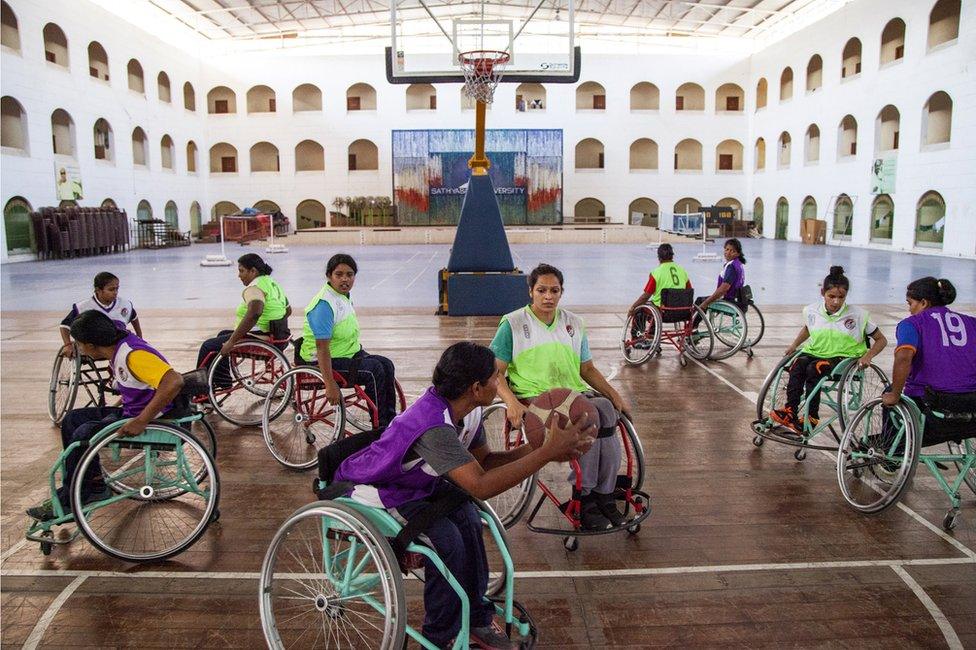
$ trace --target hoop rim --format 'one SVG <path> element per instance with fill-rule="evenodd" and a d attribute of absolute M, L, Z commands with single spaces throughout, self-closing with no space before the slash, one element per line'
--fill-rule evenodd
<path fill-rule="evenodd" d="M 459 61 L 462 65 L 473 65 L 483 61 L 490 61 L 492 66 L 507 63 L 510 59 L 510 54 L 506 52 L 497 50 L 472 50 L 459 53 L 458 57 Z"/>

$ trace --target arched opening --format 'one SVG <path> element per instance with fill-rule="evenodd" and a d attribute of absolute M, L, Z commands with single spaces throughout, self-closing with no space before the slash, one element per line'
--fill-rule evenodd
<path fill-rule="evenodd" d="M 364 139 L 360 139 L 351 143 L 348 148 L 348 167 L 349 171 L 363 171 L 378 170 L 378 148 L 372 141 Z"/>
<path fill-rule="evenodd" d="M 630 146 L 629 167 L 631 171 L 638 170 L 658 170 L 658 146 L 653 140 L 646 138 L 642 138 L 633 142 Z"/>
<path fill-rule="evenodd" d="M 219 86 L 212 89 L 207 96 L 208 114 L 236 114 L 236 94 L 229 88 L 225 86 Z"/>
<path fill-rule="evenodd" d="M 823 63 L 822 58 L 819 54 L 815 54 L 809 60 L 806 71 L 806 92 L 813 92 L 822 87 L 822 79 Z"/>
<path fill-rule="evenodd" d="M 237 164 L 237 151 L 235 147 L 227 143 L 217 143 L 210 148 L 210 173 L 237 173 L 238 169 Z"/>
<path fill-rule="evenodd" d="M 166 223 L 175 229 L 179 230 L 179 224 L 178 209 L 176 203 L 171 200 L 164 205 L 164 217 Z"/>
<path fill-rule="evenodd" d="M 853 227 L 853 221 L 854 207 L 852 199 L 846 194 L 842 194 L 837 197 L 834 205 L 833 214 L 833 238 L 845 240 L 851 238 Z"/>
<path fill-rule="evenodd" d="M 89 74 L 93 78 L 105 81 L 109 81 L 109 71 L 107 54 L 103 46 L 98 41 L 92 41 L 88 46 L 88 52 Z"/>
<path fill-rule="evenodd" d="M 605 206 L 603 202 L 595 198 L 588 197 L 577 202 L 574 207 L 574 220 L 604 218 L 606 217 Z"/>
<path fill-rule="evenodd" d="M 20 51 L 20 42 L 18 21 L 14 13 L 6 1 L 0 3 L 0 45 L 15 51 Z"/>
<path fill-rule="evenodd" d="M 30 218 L 32 208 L 28 201 L 21 197 L 13 197 L 6 204 L 4 208 L 4 221 L 6 244 L 8 254 L 29 254 L 34 247 Z"/>
<path fill-rule="evenodd" d="M 137 166 L 149 167 L 149 155 L 147 138 L 145 133 L 139 126 L 133 130 L 131 138 L 132 146 L 133 164 Z"/>
<path fill-rule="evenodd" d="M 636 199 L 629 204 L 628 210 L 631 225 L 639 225 L 653 227 L 658 227 L 659 221 L 659 207 L 656 201 L 645 197 L 641 197 Z"/>
<path fill-rule="evenodd" d="M 292 94 L 293 106 L 293 112 L 305 112 L 322 111 L 322 94 L 320 89 L 315 85 L 306 83 L 298 86 L 294 89 Z"/>
<path fill-rule="evenodd" d="M 871 242 L 890 244 L 892 239 L 894 215 L 894 206 L 893 201 L 888 194 L 882 194 L 875 197 L 872 203 L 871 210 Z"/>
<path fill-rule="evenodd" d="M 166 103 L 172 103 L 170 78 L 164 71 L 160 71 L 157 77 L 157 90 L 159 101 Z"/>
<path fill-rule="evenodd" d="M 677 171 L 698 171 L 702 170 L 702 147 L 701 143 L 693 139 L 685 139 L 676 144 L 674 155 L 674 169 Z"/>
<path fill-rule="evenodd" d="M 946 218 L 946 205 L 944 199 L 938 192 L 928 191 L 920 199 L 917 204 L 916 213 L 915 244 L 921 247 L 942 248 Z"/>
<path fill-rule="evenodd" d="M 145 96 L 145 87 L 144 72 L 140 62 L 134 58 L 127 63 L 127 85 L 130 90 Z"/>
<path fill-rule="evenodd" d="M 546 106 L 546 89 L 541 83 L 521 83 L 516 87 L 515 94 L 515 109 L 520 112 L 531 111 L 544 111 Z"/>
<path fill-rule="evenodd" d="M 862 46 L 860 40 L 856 37 L 848 40 L 842 52 L 842 78 L 849 78 L 861 73 L 861 64 Z"/>
<path fill-rule="evenodd" d="M 43 41 L 46 61 L 65 68 L 69 68 L 69 62 L 68 45 L 66 37 L 62 29 L 54 23 L 47 23 L 43 29 Z"/>
<path fill-rule="evenodd" d="M 108 209 L 117 210 L 118 206 L 114 200 L 110 198 L 105 198 L 100 205 L 104 209 Z"/>
<path fill-rule="evenodd" d="M 742 203 L 733 197 L 724 197 L 715 203 L 715 206 L 732 209 L 734 213 L 734 219 L 738 220 L 742 220 Z"/>
<path fill-rule="evenodd" d="M 194 141 L 191 140 L 187 142 L 186 149 L 186 157 L 187 173 L 197 173 L 197 164 L 198 148 Z"/>
<path fill-rule="evenodd" d="M 742 112 L 744 109 L 744 90 L 736 84 L 732 83 L 727 83 L 718 87 L 716 91 L 716 112 Z"/>
<path fill-rule="evenodd" d="M 703 111 L 705 108 L 705 95 L 704 90 L 700 85 L 689 82 L 678 87 L 675 97 L 675 107 L 676 111 Z"/>
<path fill-rule="evenodd" d="M 462 111 L 475 111 L 477 104 L 476 100 L 467 94 L 463 87 L 459 89 L 460 105 Z M 486 105 L 486 110 L 491 111 L 493 106 L 491 103 Z"/>
<path fill-rule="evenodd" d="M 168 134 L 163 136 L 160 143 L 161 153 L 161 167 L 164 169 L 174 170 L 175 152 L 175 146 L 171 137 Z"/>
<path fill-rule="evenodd" d="M 5 149 L 13 150 L 24 154 L 28 154 L 27 121 L 26 112 L 17 100 L 9 96 L 3 96 L 0 100 L 0 145 Z"/>
<path fill-rule="evenodd" d="M 756 110 L 766 107 L 767 103 L 768 87 L 768 81 L 764 78 L 760 78 L 757 83 L 757 87 Z"/>
<path fill-rule="evenodd" d="M 715 163 L 717 171 L 742 171 L 743 151 L 743 147 L 741 143 L 736 140 L 730 139 L 719 143 L 716 148 L 716 158 Z"/>
<path fill-rule="evenodd" d="M 253 207 L 263 213 L 269 214 L 281 211 L 279 206 L 276 202 L 269 200 L 261 200 L 254 203 Z"/>
<path fill-rule="evenodd" d="M 375 111 L 377 107 L 376 92 L 372 86 L 366 83 L 356 83 L 349 87 L 346 94 L 347 98 L 347 111 Z"/>
<path fill-rule="evenodd" d="M 276 146 L 268 142 L 258 142 L 250 148 L 250 168 L 251 172 L 280 172 L 279 152 Z"/>
<path fill-rule="evenodd" d="M 815 164 L 819 162 L 820 144 L 820 134 L 819 127 L 815 124 L 810 124 L 805 134 L 804 153 L 804 159 L 807 164 Z"/>
<path fill-rule="evenodd" d="M 576 90 L 576 110 L 606 110 L 606 93 L 605 89 L 600 83 L 589 81 L 578 86 Z"/>
<path fill-rule="evenodd" d="M 699 213 L 701 210 L 701 203 L 697 199 L 688 197 L 677 200 L 673 206 L 673 215 Z"/>
<path fill-rule="evenodd" d="M 114 155 L 115 147 L 113 131 L 109 122 L 103 118 L 98 118 L 94 124 L 93 128 L 94 150 L 94 156 L 96 160 L 104 160 L 110 162 L 114 162 Z"/>
<path fill-rule="evenodd" d="M 322 203 L 316 200 L 311 199 L 307 199 L 298 204 L 296 211 L 296 222 L 298 230 L 313 228 L 328 227 L 326 208 Z"/>
<path fill-rule="evenodd" d="M 406 94 L 406 111 L 433 111 L 437 109 L 437 92 L 433 85 L 428 83 L 411 84 L 407 87 Z"/>
<path fill-rule="evenodd" d="M 276 94 L 273 89 L 266 85 L 257 85 L 248 90 L 246 97 L 247 113 L 272 113 L 276 112 Z"/>
<path fill-rule="evenodd" d="M 789 223 L 789 205 L 786 197 L 780 197 L 777 202 L 776 207 L 775 239 L 782 240 L 786 240 L 787 238 Z"/>
<path fill-rule="evenodd" d="M 296 145 L 295 151 L 296 171 L 324 171 L 324 149 L 321 144 L 311 140 L 303 140 Z"/>
<path fill-rule="evenodd" d="M 875 153 L 884 153 L 898 150 L 899 146 L 900 116 L 898 109 L 894 106 L 889 104 L 882 108 L 876 118 L 875 125 Z"/>
<path fill-rule="evenodd" d="M 219 201 L 211 208 L 211 220 L 216 221 L 222 216 L 234 215 L 240 212 L 240 208 L 235 203 L 228 201 Z"/>
<path fill-rule="evenodd" d="M 791 161 L 791 137 L 789 133 L 785 131 L 780 134 L 778 141 L 778 149 L 777 166 L 782 169 L 789 168 Z"/>
<path fill-rule="evenodd" d="M 630 107 L 631 111 L 638 111 L 659 110 L 660 106 L 660 92 L 658 88 L 655 84 L 648 82 L 639 82 L 632 87 L 630 93 Z"/>
<path fill-rule="evenodd" d="M 928 50 L 940 45 L 956 41 L 958 37 L 961 7 L 961 0 L 939 0 L 933 7 L 929 17 L 927 44 Z"/>
<path fill-rule="evenodd" d="M 953 104 L 951 97 L 945 91 L 938 91 L 928 98 L 924 106 L 922 119 L 923 145 L 928 145 L 944 143 L 949 143 L 951 139 L 951 127 Z"/>
<path fill-rule="evenodd" d="M 791 67 L 787 67 L 781 72 L 780 83 L 780 101 L 783 102 L 791 99 L 793 95 L 793 81 L 794 75 Z"/>
<path fill-rule="evenodd" d="M 150 221 L 153 217 L 152 205 L 146 200 L 144 199 L 139 201 L 137 208 L 137 221 Z"/>
<path fill-rule="evenodd" d="M 195 90 L 190 82 L 185 82 L 183 88 L 184 106 L 185 110 L 192 111 L 196 111 L 195 102 Z"/>
<path fill-rule="evenodd" d="M 761 171 L 765 169 L 766 161 L 766 147 L 764 138 L 761 137 L 757 139 L 754 149 L 755 171 Z"/>
<path fill-rule="evenodd" d="M 906 27 L 905 22 L 900 18 L 894 18 L 887 23 L 882 32 L 881 38 L 880 59 L 880 64 L 884 65 L 904 58 L 904 51 Z"/>
<path fill-rule="evenodd" d="M 191 202 L 190 211 L 190 231 L 192 236 L 199 236 L 202 224 L 202 213 L 200 205 L 197 201 Z"/>
<path fill-rule="evenodd" d="M 811 196 L 805 197 L 801 206 L 801 220 L 816 220 L 818 215 L 817 204 L 816 200 Z"/>
<path fill-rule="evenodd" d="M 74 123 L 70 115 L 65 110 L 58 108 L 52 114 L 51 119 L 53 147 L 53 154 L 75 158 L 75 134 Z"/>
<path fill-rule="evenodd" d="M 752 218 L 756 231 L 762 236 L 763 230 L 764 203 L 761 198 L 757 197 L 754 201 L 753 207 Z"/>
<path fill-rule="evenodd" d="M 575 150 L 575 167 L 577 170 L 586 169 L 603 169 L 605 165 L 604 152 L 604 146 L 602 142 L 593 138 L 586 138 L 577 143 Z"/>
<path fill-rule="evenodd" d="M 852 115 L 847 115 L 841 121 L 838 128 L 838 158 L 844 158 L 856 156 L 857 152 L 857 123 L 855 119 Z"/>

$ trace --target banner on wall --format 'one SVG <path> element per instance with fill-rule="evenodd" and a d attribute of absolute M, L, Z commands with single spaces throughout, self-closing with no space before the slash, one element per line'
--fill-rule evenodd
<path fill-rule="evenodd" d="M 57 198 L 62 201 L 76 201 L 83 198 L 83 187 L 79 168 L 77 165 L 55 161 L 55 178 Z"/>
<path fill-rule="evenodd" d="M 875 195 L 884 194 L 891 194 L 895 192 L 896 169 L 896 158 L 892 157 L 875 159 L 872 164 L 871 181 L 871 194 Z"/>
<path fill-rule="evenodd" d="M 398 223 L 402 225 L 455 225 L 458 221 L 470 174 L 467 163 L 474 150 L 474 130 L 393 130 L 393 145 L 394 200 L 396 204 Z M 489 172 L 504 224 L 554 224 L 562 222 L 562 129 L 529 130 L 515 129 L 486 130 L 486 153 L 491 162 Z"/>

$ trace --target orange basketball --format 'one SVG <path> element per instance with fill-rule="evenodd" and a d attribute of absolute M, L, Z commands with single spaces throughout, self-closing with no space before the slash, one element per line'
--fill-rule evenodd
<path fill-rule="evenodd" d="M 584 414 L 589 414 L 588 423 L 592 425 L 599 425 L 599 415 L 597 410 L 586 397 L 577 392 L 564 388 L 556 388 L 543 393 L 533 399 L 523 417 L 523 429 L 528 442 L 534 449 L 542 446 L 546 437 L 546 430 L 555 424 L 561 427 L 567 426 L 571 421 L 575 421 Z"/>

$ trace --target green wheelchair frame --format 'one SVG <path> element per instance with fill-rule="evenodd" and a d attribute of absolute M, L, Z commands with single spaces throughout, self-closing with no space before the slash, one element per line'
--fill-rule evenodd
<path fill-rule="evenodd" d="M 804 390 L 797 416 L 803 419 L 803 429 L 798 433 L 779 424 L 771 419 L 771 411 L 784 405 L 776 401 L 781 394 L 784 399 L 789 376 L 788 369 L 803 352 L 798 351 L 792 355 L 784 356 L 763 382 L 757 402 L 757 418 L 752 424 L 753 444 L 760 448 L 767 439 L 783 444 L 798 447 L 794 454 L 795 460 L 804 460 L 808 449 L 836 451 L 839 447 L 811 442 L 823 432 L 829 432 L 836 443 L 840 443 L 840 437 L 833 425 L 837 423 L 841 433 L 849 419 L 866 399 L 864 373 L 871 372 L 877 375 L 880 387 L 888 384 L 888 378 L 882 369 L 873 364 L 859 373 L 857 358 L 842 359 L 828 374 L 821 377 L 811 391 Z M 820 393 L 821 418 L 814 425 L 809 416 L 809 396 Z M 824 406 L 832 412 L 824 416 Z M 869 394 L 874 395 L 875 391 L 871 390 Z"/>
<path fill-rule="evenodd" d="M 75 441 L 63 450 L 48 473 L 50 497 L 55 517 L 44 521 L 31 519 L 25 536 L 27 540 L 39 542 L 43 555 L 50 555 L 54 544 L 69 544 L 83 533 L 96 548 L 113 557 L 134 562 L 159 561 L 176 555 L 195 543 L 211 523 L 219 518 L 219 478 L 212 453 L 183 426 L 198 421 L 203 422 L 210 437 L 210 448 L 215 450 L 213 431 L 203 419 L 203 413 L 195 413 L 184 418 L 153 420 L 139 436 L 119 438 L 114 435 L 130 419 L 121 419 L 105 426 L 87 442 Z M 157 553 L 140 554 L 126 552 L 110 545 L 92 530 L 87 520 L 96 511 L 122 501 L 135 498 L 143 501 L 164 500 L 189 492 L 203 497 L 206 503 L 205 516 L 190 535 L 174 546 Z M 57 476 L 59 472 L 64 482 L 66 460 L 70 453 L 83 446 L 96 450 L 110 436 L 115 439 L 105 445 L 116 460 L 120 460 L 122 449 L 142 449 L 142 464 L 127 463 L 118 471 L 107 475 L 103 469 L 104 481 L 115 494 L 109 498 L 81 506 L 81 483 L 88 465 L 88 452 L 83 453 L 69 487 L 73 508 L 65 509 L 57 495 Z M 202 470 L 192 471 L 183 444 L 177 443 L 180 439 L 189 444 L 202 459 Z M 77 528 L 66 538 L 55 538 L 54 527 L 75 523 Z M 125 486 L 125 478 L 140 474 L 149 478 L 146 484 L 137 488 Z M 156 482 L 159 472 L 166 467 L 177 467 L 177 478 Z M 160 451 L 177 451 L 174 461 L 158 462 Z M 212 487 L 201 487 L 200 483 L 209 475 Z"/>
<path fill-rule="evenodd" d="M 921 450 L 927 416 L 910 397 L 902 396 L 900 403 L 890 409 L 882 406 L 880 397 L 868 401 L 857 411 L 844 433 L 837 458 L 837 475 L 841 491 L 846 501 L 855 509 L 866 514 L 876 514 L 897 503 L 912 479 L 919 462 L 927 467 L 949 500 L 950 507 L 942 521 L 943 528 L 948 531 L 955 527 L 961 504 L 960 488 L 964 482 L 976 494 L 976 446 L 972 437 L 963 438 L 961 442 L 947 441 L 949 453 L 926 453 Z M 950 483 L 943 475 L 943 471 L 949 463 L 956 465 L 959 475 Z M 875 427 L 875 420 L 870 417 L 871 411 L 879 407 L 883 408 L 880 427 Z M 944 419 L 947 413 L 933 410 L 931 416 Z M 863 492 L 868 498 L 863 501 L 858 498 Z M 893 426 L 894 436 L 888 435 Z M 972 426 L 976 432 L 976 418 Z"/>
<path fill-rule="evenodd" d="M 712 360 L 723 360 L 731 357 L 741 350 L 745 349 L 748 356 L 752 356 L 752 347 L 747 347 L 748 339 L 748 328 L 746 316 L 742 309 L 734 303 L 724 300 L 717 300 L 708 306 L 706 313 L 712 328 L 714 338 L 717 342 L 708 358 Z"/>
<path fill-rule="evenodd" d="M 400 533 L 402 526 L 386 509 L 361 504 L 345 496 L 336 499 L 311 503 L 294 512 L 277 532 L 264 558 L 259 587 L 262 628 L 270 648 L 299 647 L 297 638 L 291 646 L 283 642 L 275 605 L 276 599 L 307 600 L 308 612 L 319 611 L 322 621 L 312 620 L 313 626 L 324 628 L 343 618 L 352 620 L 343 603 L 358 600 L 384 618 L 381 641 L 361 639 L 376 648 L 401 650 L 408 637 L 429 650 L 439 649 L 407 622 L 406 597 L 401 567 L 389 541 Z M 497 614 L 503 618 L 509 637 L 514 629 L 523 640 L 523 647 L 533 647 L 536 636 L 535 626 L 524 608 L 514 600 L 514 568 L 503 526 L 487 504 L 476 501 L 484 525 L 501 554 L 502 572 L 489 582 L 486 599 L 493 603 Z M 430 546 L 414 541 L 406 546 L 407 553 L 425 558 L 444 576 L 461 602 L 460 630 L 452 646 L 456 650 L 468 648 L 470 604 L 463 588 Z M 298 536 L 297 528 L 304 518 L 319 517 L 317 531 L 321 548 L 306 540 L 310 563 L 321 560 L 321 566 L 309 571 L 308 563 L 282 550 L 289 538 Z M 320 590 L 314 593 L 303 584 L 298 590 L 275 584 L 304 577 L 313 580 Z M 302 575 L 274 570 L 280 561 L 296 560 L 303 569 Z M 353 538 L 348 548 L 331 558 L 333 541 L 338 549 L 344 536 Z M 293 608 L 300 605 L 287 605 L 290 618 L 280 623 L 303 617 L 303 612 L 294 615 Z M 381 587 L 383 595 L 379 600 L 370 593 Z M 300 647 L 313 647 L 315 642 L 306 638 Z M 423 577 L 415 567 L 409 567 L 410 572 Z M 360 558 L 358 540 L 362 540 L 362 554 Z M 276 587 L 280 587 L 281 595 L 275 596 Z M 368 565 L 372 554 L 373 565 Z"/>

